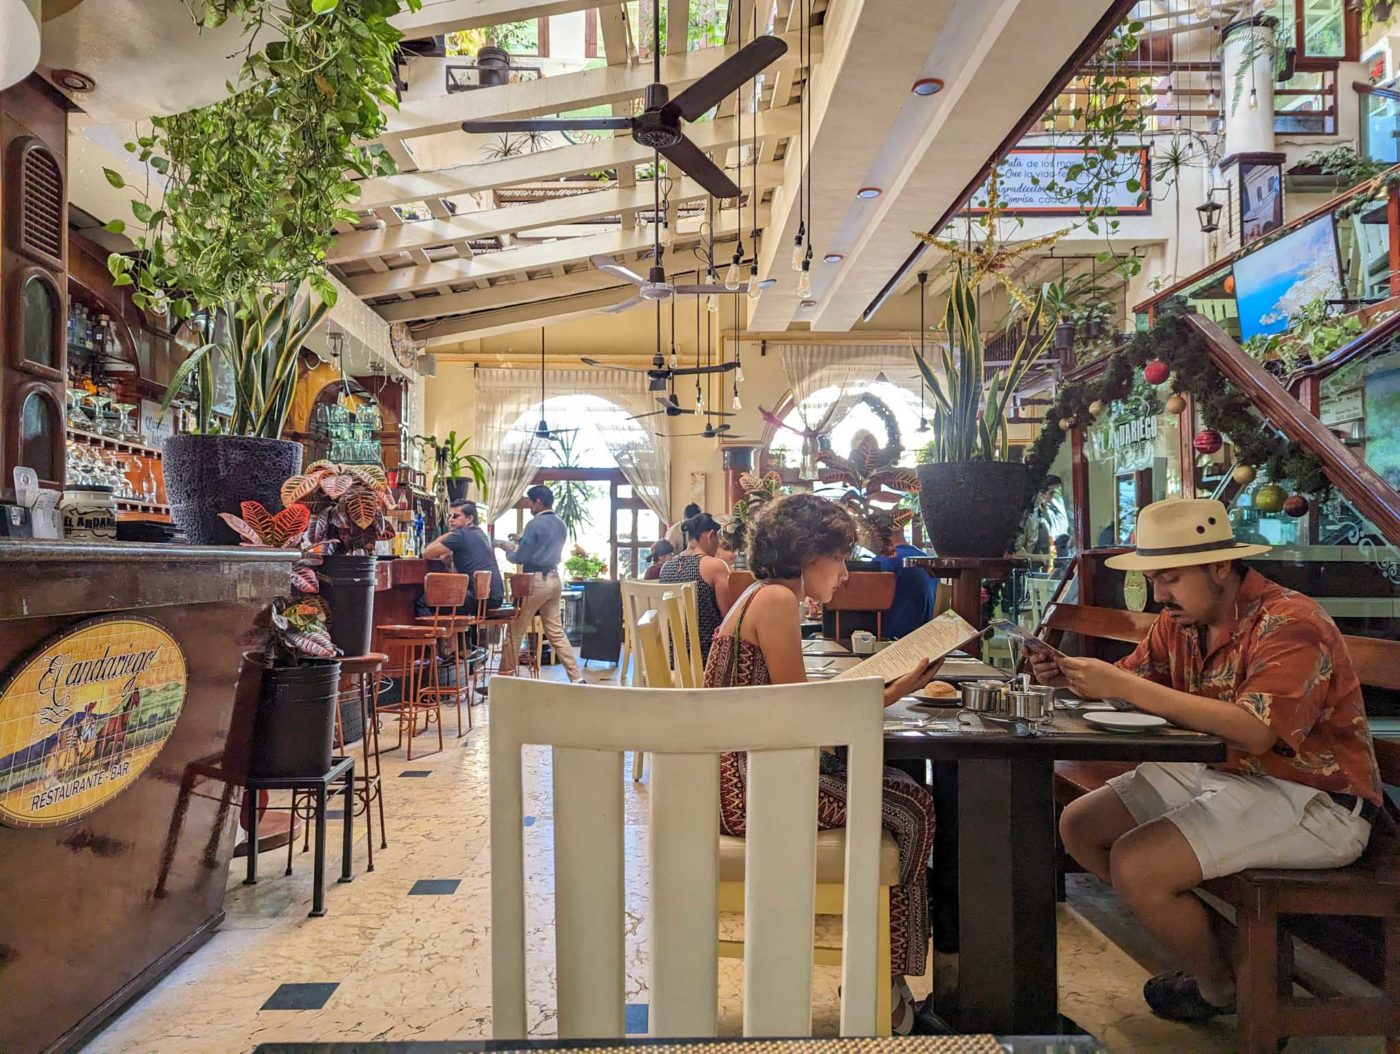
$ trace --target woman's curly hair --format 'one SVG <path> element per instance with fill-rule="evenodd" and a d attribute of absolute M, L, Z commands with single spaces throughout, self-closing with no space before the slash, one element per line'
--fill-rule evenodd
<path fill-rule="evenodd" d="M 856 521 L 849 511 L 837 503 L 805 492 L 781 498 L 766 505 L 749 528 L 748 551 L 749 567 L 757 580 L 797 578 L 809 562 L 822 557 L 845 558 L 851 551 L 857 536 Z"/>

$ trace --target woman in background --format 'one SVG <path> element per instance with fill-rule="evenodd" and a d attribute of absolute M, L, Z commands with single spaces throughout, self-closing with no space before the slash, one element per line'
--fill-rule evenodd
<path fill-rule="evenodd" d="M 668 560 L 661 570 L 660 581 L 664 583 L 696 582 L 698 625 L 702 662 L 708 657 L 714 632 L 732 603 L 729 588 L 729 565 L 717 557 L 720 525 L 709 513 L 701 512 L 683 522 L 683 532 L 689 543 L 684 551 Z"/>
<path fill-rule="evenodd" d="M 748 562 L 757 582 L 738 599 L 716 633 L 705 671 L 705 687 L 749 686 L 806 682 L 798 605 L 807 597 L 825 604 L 848 575 L 845 563 L 855 541 L 857 526 L 851 514 L 839 504 L 808 494 L 794 494 L 767 505 L 748 532 Z M 883 774 L 882 823 L 898 844 L 900 861 L 899 885 L 890 889 L 893 984 L 892 1027 L 897 1034 L 909 1034 L 914 1024 L 914 999 L 903 977 L 926 972 L 930 930 L 926 869 L 933 842 L 934 810 L 931 794 L 911 776 L 887 766 Z M 728 835 L 744 836 L 747 755 L 728 752 L 721 759 L 721 829 Z M 846 826 L 846 774 L 844 764 L 833 754 L 822 752 L 818 790 L 818 821 L 822 829 Z M 925 661 L 884 689 L 887 706 L 925 686 L 939 667 Z"/>
<path fill-rule="evenodd" d="M 655 580 L 659 579 L 663 567 L 674 554 L 675 550 L 673 545 L 669 541 L 662 539 L 653 545 L 649 553 L 649 564 L 644 575 L 645 580 Z"/>

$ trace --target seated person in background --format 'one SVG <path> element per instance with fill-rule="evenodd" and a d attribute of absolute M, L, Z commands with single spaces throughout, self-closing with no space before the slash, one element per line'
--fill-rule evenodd
<path fill-rule="evenodd" d="M 716 633 L 703 680 L 706 688 L 802 683 L 806 680 L 798 605 L 807 597 L 825 604 L 848 575 L 845 560 L 856 538 L 856 521 L 842 505 L 810 494 L 795 494 L 767 504 L 749 530 L 748 559 L 756 581 L 734 605 Z M 907 1035 L 914 1024 L 913 998 L 903 977 L 925 973 L 930 933 L 926 865 L 933 845 L 934 813 L 932 798 L 922 784 L 900 770 L 884 768 L 881 822 L 897 841 L 900 860 L 900 885 L 891 888 L 893 1016 L 894 1032 Z M 746 754 L 728 753 L 721 760 L 721 830 L 739 837 L 745 834 Z M 844 765 L 835 754 L 821 753 L 818 814 L 821 829 L 845 826 L 846 781 Z M 939 668 L 926 660 L 884 689 L 886 706 L 927 685 Z"/>
<path fill-rule="evenodd" d="M 676 552 L 682 551 L 690 540 L 684 536 L 683 526 L 685 522 L 702 511 L 699 505 L 693 502 L 686 505 L 683 511 L 682 517 L 670 525 L 665 535 L 665 540 L 670 542 Z"/>
<path fill-rule="evenodd" d="M 742 550 L 744 530 L 742 524 L 732 519 L 722 526 L 719 532 L 719 544 L 716 556 L 732 570 L 738 567 L 747 567 Z"/>
<path fill-rule="evenodd" d="M 1241 559 L 1269 549 L 1235 540 L 1224 504 L 1210 499 L 1180 499 L 1149 504 L 1137 519 L 1138 549 L 1107 561 L 1111 568 L 1144 571 L 1163 610 L 1141 645 L 1116 665 L 1089 658 L 1055 659 L 1045 652 L 1031 652 L 1031 667 L 1041 684 L 1067 685 L 1084 698 L 1117 697 L 1180 726 L 1219 736 L 1230 746 L 1229 759 L 1220 764 L 1145 763 L 1067 806 L 1059 826 L 1066 850 L 1086 869 L 1114 887 L 1147 930 L 1172 952 L 1185 969 L 1152 977 L 1143 988 L 1152 1012 L 1167 1019 L 1192 1021 L 1234 1012 L 1236 983 L 1230 964 L 1212 934 L 1206 910 L 1190 891 L 1204 880 L 1253 868 L 1333 868 L 1348 865 L 1362 854 L 1384 799 L 1358 678 L 1336 625 L 1314 600 L 1265 579 Z"/>
<path fill-rule="evenodd" d="M 674 546 L 668 541 L 664 539 L 654 543 L 649 552 L 649 563 L 644 575 L 645 580 L 655 580 L 659 579 L 663 566 L 675 552 Z"/>
<path fill-rule="evenodd" d="M 898 639 L 933 619 L 937 593 L 937 581 L 920 567 L 904 567 L 904 557 L 928 555 L 922 550 L 904 542 L 903 526 L 896 526 L 893 513 L 880 511 L 870 515 L 866 520 L 876 554 L 875 559 L 882 571 L 895 573 L 895 592 L 891 607 L 881 618 L 881 632 L 886 639 Z"/>
<path fill-rule="evenodd" d="M 690 543 L 684 551 L 668 560 L 662 569 L 659 580 L 664 583 L 696 582 L 697 588 L 697 613 L 702 660 L 708 656 L 714 632 L 725 612 L 729 610 L 732 600 L 729 591 L 729 566 L 717 558 L 719 524 L 709 513 L 701 512 L 685 521 L 683 530 Z"/>
<path fill-rule="evenodd" d="M 448 531 L 426 545 L 422 556 L 429 560 L 441 560 L 450 565 L 455 572 L 472 577 L 477 570 L 490 570 L 492 578 L 486 607 L 493 609 L 501 606 L 504 594 L 503 580 L 492 545 L 484 530 L 479 526 L 477 506 L 473 501 L 462 501 L 452 505 L 448 518 Z M 473 590 L 474 582 L 469 581 L 467 598 L 458 613 L 475 615 L 477 608 L 477 599 Z M 416 608 L 418 614 L 427 615 L 432 613 L 420 596 Z"/>

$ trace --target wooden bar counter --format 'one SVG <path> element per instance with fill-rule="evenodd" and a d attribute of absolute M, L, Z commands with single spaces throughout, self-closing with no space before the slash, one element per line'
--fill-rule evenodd
<path fill-rule="evenodd" d="M 295 551 L 135 544 L 0 541 L 0 1001 L 0 1051 L 15 1054 L 73 1048 L 219 925 L 237 821 L 236 785 L 244 773 L 258 687 L 255 666 L 242 664 L 239 639 L 271 597 L 285 592 Z"/>
<path fill-rule="evenodd" d="M 381 625 L 413 625 L 416 617 L 416 602 L 422 594 L 424 578 L 428 572 L 449 570 L 441 561 L 402 557 L 390 559 L 380 558 L 376 567 L 377 578 L 374 597 L 372 650 L 383 654 L 384 648 L 378 629 Z"/>

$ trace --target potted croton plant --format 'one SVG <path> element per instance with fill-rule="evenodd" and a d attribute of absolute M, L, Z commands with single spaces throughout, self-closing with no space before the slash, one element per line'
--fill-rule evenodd
<path fill-rule="evenodd" d="M 309 558 L 304 556 L 293 568 L 288 595 L 277 597 L 260 615 L 251 634 L 242 642 L 259 645 L 253 656 L 264 666 L 248 769 L 253 777 L 293 777 L 318 775 L 330 769 L 340 668 L 327 625 L 329 612 Z M 242 502 L 240 516 L 224 515 L 232 528 L 249 544 L 279 548 L 298 548 L 306 534 L 311 510 L 299 503 L 272 515 L 259 501 Z"/>
<path fill-rule="evenodd" d="M 987 381 L 975 290 L 962 269 L 956 270 L 944 321 L 949 344 L 941 349 L 941 368 L 937 370 L 916 351 L 915 358 L 933 399 L 933 441 L 925 448 L 927 462 L 917 465 L 921 514 L 928 539 L 938 556 L 957 557 L 1002 557 L 1032 499 L 1026 465 L 1009 460 L 1009 421 L 1014 393 L 1053 337 L 1051 330 L 1038 337 L 1042 307 L 1039 299 L 1030 314 L 1009 366 Z"/>

